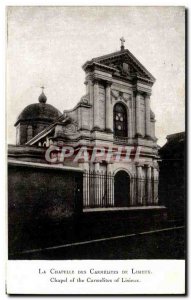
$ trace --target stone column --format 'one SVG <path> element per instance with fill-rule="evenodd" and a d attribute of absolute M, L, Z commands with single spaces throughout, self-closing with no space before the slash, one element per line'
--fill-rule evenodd
<path fill-rule="evenodd" d="M 93 112 L 94 128 L 92 129 L 97 130 L 101 129 L 99 127 L 99 85 L 97 80 L 95 80 L 94 83 L 94 95 L 93 108 Z"/>
<path fill-rule="evenodd" d="M 151 170 L 151 166 L 148 165 L 147 168 L 147 176 L 146 180 L 147 186 L 147 205 L 150 205 L 152 202 L 152 177 Z"/>
<path fill-rule="evenodd" d="M 106 89 L 106 131 L 110 133 L 113 132 L 113 120 L 112 116 L 113 117 L 112 111 L 111 94 L 111 83 L 109 82 L 107 82 Z"/>
<path fill-rule="evenodd" d="M 140 116 L 141 112 L 140 107 L 140 95 L 137 91 L 136 96 L 136 135 L 137 137 L 141 137 L 142 136 L 141 131 L 141 120 Z"/>
<path fill-rule="evenodd" d="M 146 125 L 145 127 L 146 131 L 145 133 L 146 137 L 150 138 L 151 136 L 151 129 L 150 114 L 150 95 L 148 94 L 146 94 L 145 99 L 145 110 L 146 114 L 145 112 L 146 120 Z"/>

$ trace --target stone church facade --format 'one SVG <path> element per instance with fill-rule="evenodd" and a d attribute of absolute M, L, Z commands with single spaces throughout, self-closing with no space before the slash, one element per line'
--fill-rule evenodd
<path fill-rule="evenodd" d="M 39 98 L 39 103 L 33 104 L 24 109 L 15 123 L 17 130 L 17 148 L 26 149 L 25 158 L 32 148 L 33 153 L 47 149 L 51 146 L 71 145 L 76 151 L 85 146 L 89 153 L 104 146 L 105 151 L 111 155 L 116 153 L 116 149 L 124 149 L 130 153 L 132 149 L 140 149 L 139 159 L 132 159 L 126 162 L 122 160 L 117 161 L 107 160 L 103 157 L 93 161 L 79 161 L 75 162 L 69 159 L 64 161 L 63 165 L 78 167 L 84 171 L 83 194 L 83 201 L 84 211 L 94 209 L 123 209 L 159 207 L 158 201 L 158 183 L 159 177 L 157 140 L 155 136 L 155 116 L 151 109 L 150 99 L 155 78 L 149 72 L 133 55 L 129 50 L 124 48 L 123 41 L 120 51 L 94 58 L 84 64 L 86 93 L 72 110 L 65 110 L 63 114 L 46 102 L 47 100 L 43 91 Z M 30 160 L 42 163 L 42 159 L 38 159 L 38 155 L 32 155 Z M 122 150 L 121 157 L 125 155 Z"/>

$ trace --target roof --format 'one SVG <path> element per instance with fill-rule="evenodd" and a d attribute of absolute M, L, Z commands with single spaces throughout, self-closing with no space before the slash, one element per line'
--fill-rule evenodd
<path fill-rule="evenodd" d="M 166 137 L 168 142 L 172 141 L 183 140 L 185 139 L 185 132 L 178 132 L 180 133 L 176 133 L 172 134 L 166 136 L 168 137 Z"/>
<path fill-rule="evenodd" d="M 178 132 L 180 133 L 171 134 L 167 136 L 167 142 L 163 145 L 159 151 L 160 155 L 162 159 L 170 159 L 170 160 L 174 159 L 178 159 L 178 158 L 182 159 L 183 156 L 184 158 L 185 152 L 185 132 Z"/>
<path fill-rule="evenodd" d="M 63 114 L 59 110 L 53 106 L 52 105 L 41 102 L 40 103 L 36 103 L 29 105 L 26 107 L 24 109 L 20 114 L 17 119 L 15 126 L 21 121 L 35 121 L 40 120 L 44 121 L 48 123 L 51 123 Z"/>

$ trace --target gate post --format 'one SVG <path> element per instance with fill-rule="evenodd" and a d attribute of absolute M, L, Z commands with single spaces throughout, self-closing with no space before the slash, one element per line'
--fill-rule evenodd
<path fill-rule="evenodd" d="M 84 163 L 85 171 L 84 169 L 83 184 L 83 206 L 85 207 L 89 207 L 90 205 L 89 196 L 90 198 L 89 185 L 90 187 L 89 178 L 89 163 Z"/>
<path fill-rule="evenodd" d="M 99 166 L 99 162 L 95 162 L 94 167 L 95 173 L 94 171 L 95 176 L 94 183 L 95 188 L 94 191 L 94 205 L 95 207 L 99 207 L 99 201 L 100 203 L 99 198 L 99 175 L 100 171 L 99 173 L 100 168 Z"/>
<path fill-rule="evenodd" d="M 107 186 L 108 192 L 108 206 L 114 206 L 114 178 L 112 170 L 112 163 L 108 163 L 107 166 L 107 173 L 108 175 L 107 182 L 108 188 Z"/>
<path fill-rule="evenodd" d="M 137 200 L 136 198 L 137 205 L 142 205 L 142 167 L 139 165 L 137 165 Z"/>

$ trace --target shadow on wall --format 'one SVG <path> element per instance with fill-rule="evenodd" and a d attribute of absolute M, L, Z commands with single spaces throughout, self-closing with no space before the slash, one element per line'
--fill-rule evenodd
<path fill-rule="evenodd" d="M 169 219 L 174 220 L 182 220 L 184 223 L 185 211 L 185 203 L 186 189 L 185 182 L 186 178 L 185 157 L 185 133 L 183 132 L 181 133 L 174 134 L 167 136 L 167 143 L 159 150 L 159 154 L 161 158 L 160 166 L 159 189 L 159 197 L 161 204 L 165 205 L 168 209 L 168 213 Z"/>
<path fill-rule="evenodd" d="M 59 170 L 36 168 L 28 166 L 15 166 L 9 165 L 8 174 L 8 232 L 9 252 L 15 252 L 44 245 L 47 234 L 51 235 L 51 228 L 54 226 L 62 225 L 63 231 L 63 236 L 67 238 L 67 236 L 72 234 L 72 230 L 73 219 L 77 217 L 82 211 L 83 200 L 82 195 L 83 173 L 79 172 Z"/>

